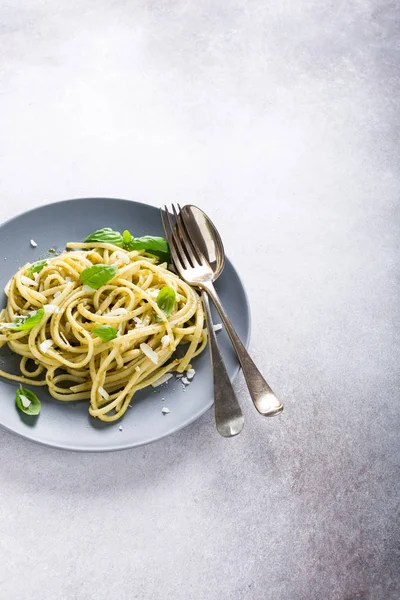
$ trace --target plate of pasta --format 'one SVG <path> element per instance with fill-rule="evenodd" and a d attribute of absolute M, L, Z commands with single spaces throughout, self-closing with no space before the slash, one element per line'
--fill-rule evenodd
<path fill-rule="evenodd" d="M 0 425 L 31 440 L 59 448 L 83 451 L 106 451 L 140 446 L 171 434 L 192 422 L 213 405 L 213 390 L 203 307 L 199 294 L 175 273 L 163 233 L 158 209 L 138 202 L 106 198 L 87 198 L 60 202 L 36 208 L 0 225 L 0 259 L 3 263 L 0 279 L 4 294 L 0 315 Z M 245 291 L 229 259 L 216 287 L 242 339 L 248 343 L 250 327 L 250 315 Z M 220 331 L 219 340 L 230 378 L 236 377 L 238 365 L 225 331 Z"/>

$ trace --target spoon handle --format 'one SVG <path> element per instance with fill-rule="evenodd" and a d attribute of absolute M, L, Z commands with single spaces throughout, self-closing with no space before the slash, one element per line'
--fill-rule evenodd
<path fill-rule="evenodd" d="M 214 389 L 214 407 L 216 427 L 220 434 L 225 437 L 231 437 L 240 433 L 243 428 L 244 422 L 243 416 L 233 387 L 226 370 L 218 345 L 216 335 L 214 329 L 208 296 L 205 291 L 201 291 L 206 314 L 213 379 Z"/>
<path fill-rule="evenodd" d="M 225 310 L 212 283 L 210 282 L 203 282 L 202 287 L 208 294 L 212 300 L 221 318 L 235 350 L 241 366 L 252 399 L 255 406 L 259 413 L 265 416 L 274 416 L 283 411 L 283 405 L 279 399 L 272 390 L 258 369 L 235 330 L 230 319 Z"/>

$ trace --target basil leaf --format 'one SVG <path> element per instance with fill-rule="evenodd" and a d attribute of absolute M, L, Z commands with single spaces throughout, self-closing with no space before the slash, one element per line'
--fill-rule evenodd
<path fill-rule="evenodd" d="M 134 239 L 132 235 L 128 230 L 124 230 L 122 237 L 123 237 L 123 241 L 124 247 L 128 249 L 129 245 Z"/>
<path fill-rule="evenodd" d="M 30 276 L 32 277 L 34 273 L 38 273 L 49 263 L 49 259 L 44 259 L 35 262 L 31 264 L 27 271 Z"/>
<path fill-rule="evenodd" d="M 157 303 L 159 307 L 164 313 L 166 317 L 170 316 L 174 307 L 176 303 L 176 296 L 175 291 L 172 287 L 166 286 L 159 291 L 157 298 Z"/>
<path fill-rule="evenodd" d="M 44 313 L 44 309 L 42 308 L 32 312 L 30 315 L 16 317 L 13 323 L 2 323 L 0 328 L 6 328 L 14 331 L 18 331 L 29 330 L 39 323 L 43 317 Z"/>
<path fill-rule="evenodd" d="M 119 268 L 113 265 L 98 264 L 90 267 L 84 270 L 80 275 L 80 280 L 83 284 L 88 286 L 94 289 L 99 289 L 103 285 L 109 281 L 114 278 Z"/>
<path fill-rule="evenodd" d="M 93 332 L 105 342 L 110 341 L 117 337 L 117 333 L 118 333 L 117 329 L 109 325 L 102 325 L 92 330 L 94 331 Z"/>
<path fill-rule="evenodd" d="M 40 413 L 41 407 L 41 403 L 35 393 L 28 389 L 24 388 L 20 387 L 16 392 L 16 405 L 19 410 L 27 415 L 36 416 Z"/>
<path fill-rule="evenodd" d="M 112 230 L 112 229 L 107 227 L 102 229 L 97 230 L 85 238 L 84 242 L 96 242 L 109 243 L 121 247 L 123 246 L 123 239 L 120 232 Z"/>
<path fill-rule="evenodd" d="M 167 242 L 164 238 L 160 237 L 152 236 L 145 236 L 138 238 L 133 238 L 124 246 L 129 250 L 144 250 L 158 257 L 161 262 L 170 262 L 170 252 L 169 247 Z"/>

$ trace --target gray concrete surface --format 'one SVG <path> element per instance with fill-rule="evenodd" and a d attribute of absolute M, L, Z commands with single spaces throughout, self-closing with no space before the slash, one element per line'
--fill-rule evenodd
<path fill-rule="evenodd" d="M 107 455 L 78 455 L 42 448 L 0 431 L 0 600 L 278 600 L 396 600 L 400 599 L 399 502 L 399 123 L 399 5 L 388 0 L 322 1 L 151 1 L 1 0 L 0 5 L 0 217 L 4 219 L 30 207 L 65 198 L 98 195 L 131 198 L 150 203 L 196 201 L 214 218 L 249 292 L 253 314 L 252 352 L 287 405 L 281 418 L 265 421 L 254 412 L 241 377 L 236 384 L 244 409 L 247 426 L 240 437 L 226 441 L 215 434 L 211 412 L 179 434 L 142 449 Z"/>

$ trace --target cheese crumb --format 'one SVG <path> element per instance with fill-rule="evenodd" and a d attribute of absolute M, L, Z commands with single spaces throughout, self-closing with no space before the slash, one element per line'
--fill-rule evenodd
<path fill-rule="evenodd" d="M 54 341 L 50 339 L 46 339 L 48 340 L 44 340 L 39 346 L 40 351 L 45 354 L 49 349 L 50 348 L 54 345 Z"/>
<path fill-rule="evenodd" d="M 167 414 L 169 414 L 171 412 L 168 408 L 164 406 L 161 411 L 164 415 Z"/>
<path fill-rule="evenodd" d="M 119 431 L 123 431 L 123 428 L 121 424 L 119 427 Z"/>
<path fill-rule="evenodd" d="M 22 283 L 27 286 L 32 286 L 36 287 L 38 286 L 38 282 L 24 275 L 23 274 L 20 278 Z"/>
<path fill-rule="evenodd" d="M 117 308 L 112 310 L 105 316 L 119 316 L 126 315 L 128 312 L 126 308 Z"/>
<path fill-rule="evenodd" d="M 156 352 L 147 344 L 145 343 L 141 343 L 140 346 L 141 351 L 155 364 L 158 364 L 158 356 Z"/>
<path fill-rule="evenodd" d="M 186 386 L 190 384 L 190 382 L 186 377 L 182 377 L 181 380 L 182 383 Z"/>
<path fill-rule="evenodd" d="M 104 386 L 99 386 L 98 390 L 100 394 L 105 400 L 109 400 L 110 397 L 108 393 L 103 387 Z"/>
<path fill-rule="evenodd" d="M 53 304 L 47 304 L 43 306 L 44 312 L 47 314 L 51 314 L 58 313 L 60 309 L 59 308 L 57 305 Z"/>
<path fill-rule="evenodd" d="M 167 373 L 163 375 L 157 380 L 151 384 L 154 388 L 159 386 L 166 382 L 172 377 L 172 373 Z"/>
<path fill-rule="evenodd" d="M 66 345 L 70 346 L 70 344 L 66 337 L 65 336 L 63 332 L 61 332 L 59 333 L 60 337 Z"/>
<path fill-rule="evenodd" d="M 222 330 L 222 324 L 220 323 L 216 324 L 214 324 L 213 328 L 215 332 L 220 331 L 218 330 Z"/>
<path fill-rule="evenodd" d="M 86 293 L 90 292 L 88 293 L 92 292 L 92 293 L 96 292 L 96 290 L 87 285 L 83 285 L 82 287 L 82 291 L 86 292 Z"/>
<path fill-rule="evenodd" d="M 30 245 L 33 247 L 37 247 L 38 244 L 32 239 L 30 241 Z"/>
<path fill-rule="evenodd" d="M 28 408 L 30 406 L 31 402 L 25 395 L 20 394 L 19 397 L 24 408 Z"/>
<path fill-rule="evenodd" d="M 189 380 L 193 379 L 193 378 L 195 374 L 195 370 L 192 368 L 191 368 L 186 371 L 186 376 Z"/>
<path fill-rule="evenodd" d="M 170 336 L 168 335 L 164 335 L 161 339 L 162 350 L 163 349 L 165 349 L 170 343 Z"/>

